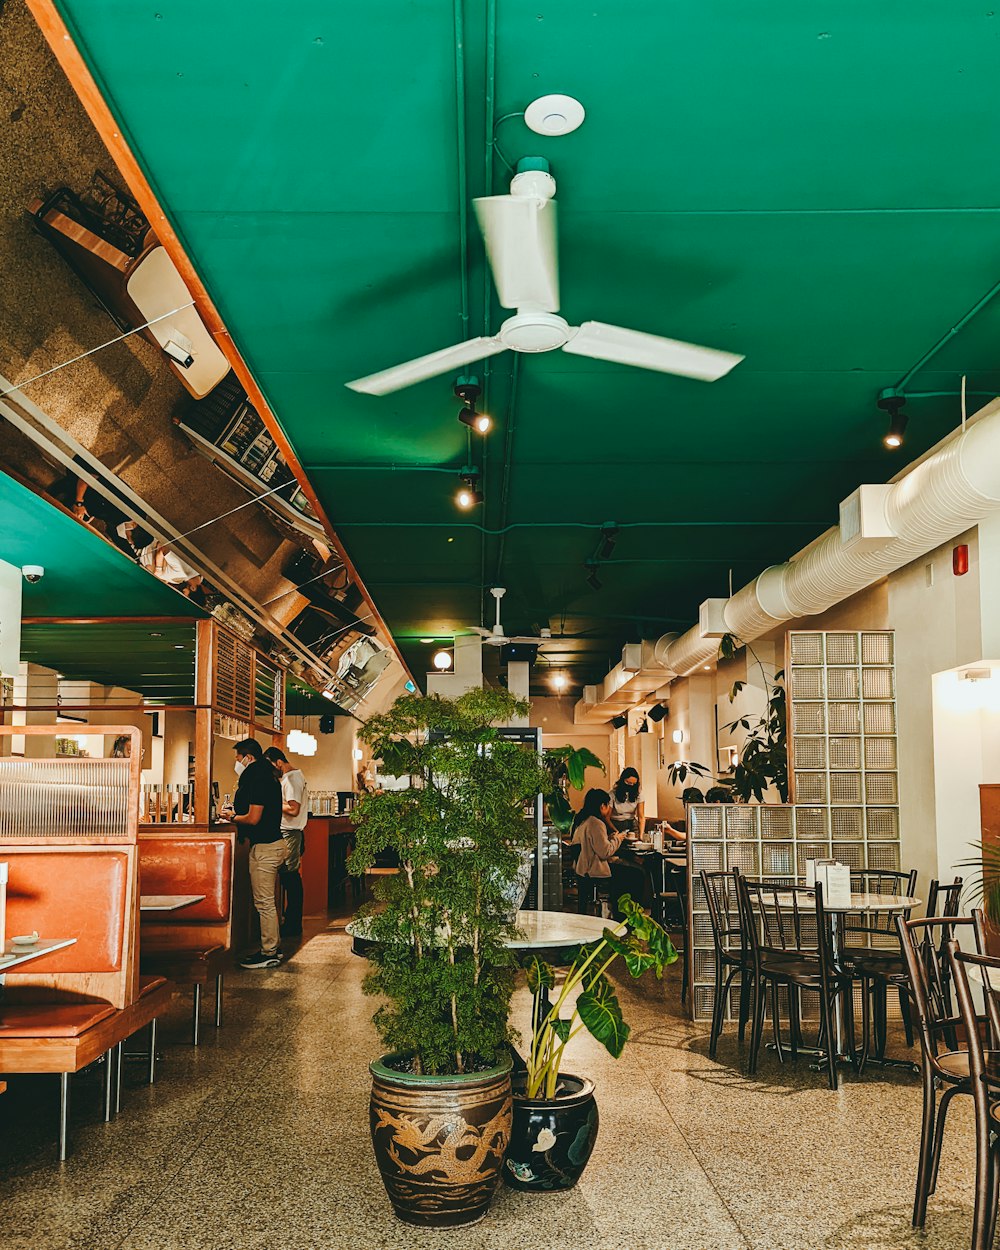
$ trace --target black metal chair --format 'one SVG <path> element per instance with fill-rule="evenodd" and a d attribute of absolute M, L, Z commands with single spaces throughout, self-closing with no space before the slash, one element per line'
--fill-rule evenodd
<path fill-rule="evenodd" d="M 737 881 L 744 928 L 754 966 L 754 1006 L 748 1072 L 756 1073 L 763 1032 L 766 994 L 769 988 L 775 1048 L 780 1062 L 784 1062 L 778 1005 L 780 988 L 787 990 L 791 1057 L 797 1057 L 801 1036 L 799 997 L 801 990 L 812 990 L 819 996 L 820 1032 L 830 1089 L 838 1088 L 836 1012 L 841 1010 L 848 1037 L 853 1038 L 853 979 L 834 966 L 832 922 L 824 906 L 822 883 L 813 888 L 750 880 L 739 874 Z"/>
<path fill-rule="evenodd" d="M 686 1003 L 689 978 L 689 968 L 687 932 L 688 924 L 688 902 L 687 867 L 669 865 L 660 854 L 648 854 L 642 860 L 647 875 L 652 905 L 651 910 L 653 917 L 670 932 L 675 947 L 681 956 L 682 968 L 681 1003 Z"/>
<path fill-rule="evenodd" d="M 740 977 L 738 1041 L 744 1042 L 746 1024 L 749 1018 L 753 983 L 754 967 L 741 921 L 738 885 L 738 870 L 699 873 L 709 912 L 715 953 L 715 991 L 709 1053 L 714 1059 L 724 1023 L 730 988 L 736 977 Z"/>
<path fill-rule="evenodd" d="M 884 1060 L 887 1031 L 887 992 L 890 978 L 906 978 L 894 918 L 898 914 L 910 919 L 911 908 L 900 913 L 886 912 L 863 913 L 843 916 L 840 967 L 851 974 L 860 984 L 862 1000 L 861 1050 L 859 1072 L 863 1072 L 873 1049 L 879 1059 Z M 870 869 L 860 869 L 851 871 L 851 893 L 865 893 L 900 897 L 913 897 L 916 889 L 917 873 Z M 913 1046 L 913 1033 L 907 988 L 903 980 L 896 986 L 908 1046 Z"/>
<path fill-rule="evenodd" d="M 897 916 L 896 924 L 907 972 L 910 995 L 917 1014 L 921 1047 L 922 1109 L 921 1135 L 912 1222 L 917 1229 L 925 1226 L 928 1198 L 935 1190 L 945 1123 L 948 1109 L 955 1095 L 973 1093 L 968 1050 L 959 1048 L 957 1033 L 960 1021 L 952 1002 L 950 973 L 946 951 L 947 943 L 961 933 L 977 955 L 981 953 L 983 936 L 982 913 L 977 911 L 969 918 L 946 917 L 912 920 Z M 944 1088 L 939 1102 L 937 1096 L 938 1087 Z"/>
<path fill-rule="evenodd" d="M 989 1250 L 994 1240 L 1000 1191 L 1000 1052 L 996 1049 L 1000 1042 L 1000 1012 L 997 999 L 1000 994 L 1000 959 L 960 951 L 957 941 L 947 942 L 946 952 L 967 1047 L 971 1093 L 974 1101 L 976 1129 L 976 1180 L 971 1250 Z M 983 986 L 986 1016 L 977 1015 L 969 982 L 970 971 Z M 990 1048 L 984 1047 L 980 1025 L 985 1022 Z"/>

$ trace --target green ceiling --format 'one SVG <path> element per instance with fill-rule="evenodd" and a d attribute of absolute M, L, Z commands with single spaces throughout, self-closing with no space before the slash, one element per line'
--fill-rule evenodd
<path fill-rule="evenodd" d="M 22 628 L 21 658 L 54 670 L 70 681 L 92 681 L 141 693 L 147 702 L 191 706 L 194 702 L 195 658 L 195 625 L 190 619 L 175 622 L 145 621 L 102 622 L 89 625 L 66 623 L 27 624 Z M 64 701 L 70 704 L 88 701 L 70 685 L 64 689 Z"/>
<path fill-rule="evenodd" d="M 836 503 L 860 482 L 885 480 L 903 463 L 882 449 L 876 393 L 897 382 L 1000 277 L 997 69 L 1000 20 L 987 6 L 956 0 L 891 5 L 650 1 L 463 3 L 466 193 L 486 191 L 488 90 L 496 120 L 551 90 L 576 94 L 588 109 L 585 125 L 570 137 L 542 140 L 513 117 L 497 129 L 505 156 L 546 155 L 559 185 L 562 312 L 572 324 L 591 317 L 746 354 L 746 361 L 713 386 L 556 354 L 493 360 L 487 396 L 498 427 L 473 458 L 485 461 L 486 502 L 474 519 L 455 513 L 452 475 L 467 457 L 447 376 L 378 400 L 344 390 L 345 381 L 499 326 L 495 300 L 485 320 L 482 248 L 469 213 L 468 324 L 463 326 L 453 11 L 443 0 L 391 0 L 365 5 L 179 0 L 58 0 L 84 55 L 375 598 L 419 674 L 428 664 L 421 638 L 480 622 L 484 587 L 504 583 L 507 629 L 563 623 L 590 636 L 573 678 L 600 678 L 623 640 L 687 626 L 700 603 L 788 555 L 836 520 Z M 989 305 L 910 384 L 911 389 L 954 392 L 964 371 L 973 391 L 999 390 L 1000 301 Z M 956 399 L 913 399 L 906 454 L 918 455 L 956 422 Z M 587 587 L 583 567 L 604 520 L 624 527 L 597 592 Z M 496 11 L 495 82 L 487 80 L 489 12 Z M 494 190 L 506 190 L 503 165 L 493 161 Z"/>
<path fill-rule="evenodd" d="M 37 584 L 22 583 L 22 610 L 25 617 L 77 618 L 158 616 L 193 617 L 205 614 L 192 602 L 163 584 L 94 532 L 38 496 L 5 473 L 0 473 L 0 559 L 16 566 L 39 564 L 45 569 L 45 575 Z"/>

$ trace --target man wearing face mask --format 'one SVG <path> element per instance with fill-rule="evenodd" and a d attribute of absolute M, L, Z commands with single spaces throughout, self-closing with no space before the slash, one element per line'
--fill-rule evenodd
<path fill-rule="evenodd" d="M 232 806 L 221 811 L 220 816 L 236 825 L 240 842 L 247 836 L 251 844 L 249 869 L 254 903 L 260 919 L 261 949 L 240 961 L 240 967 L 247 969 L 263 969 L 279 966 L 282 957 L 279 948 L 279 930 L 275 896 L 277 875 L 287 856 L 288 846 L 281 833 L 282 791 L 273 767 L 264 759 L 261 746 L 255 739 L 249 738 L 236 743 L 234 769 L 239 779 Z"/>

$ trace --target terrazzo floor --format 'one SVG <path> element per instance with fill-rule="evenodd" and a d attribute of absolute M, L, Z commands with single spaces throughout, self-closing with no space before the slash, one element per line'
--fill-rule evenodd
<path fill-rule="evenodd" d="M 595 1250 L 744 1250 L 877 1250 L 958 1250 L 969 1243 L 972 1198 L 972 1118 L 960 1099 L 950 1114 L 942 1176 L 923 1235 L 912 1232 L 909 1220 L 920 1103 L 919 1080 L 901 1074 L 848 1077 L 835 1094 L 811 1071 L 765 1057 L 758 1080 L 745 1079 L 735 1041 L 723 1038 L 716 1062 L 707 1058 L 707 1029 L 681 1016 L 677 976 L 663 987 L 621 991 L 634 1038 L 616 1063 L 586 1037 L 576 1038 L 574 1068 L 596 1079 L 602 1119 L 595 1154 L 578 1188 L 565 1194 L 536 1196 L 501 1189 L 485 1222 L 461 1233 L 419 1232 L 394 1220 L 380 1184 L 367 1139 L 368 1061 L 378 1050 L 360 985 L 365 967 L 341 932 L 323 932 L 307 941 L 279 970 L 228 977 L 225 1027 L 206 1030 L 198 1051 L 187 1044 L 187 999 L 179 999 L 160 1030 L 163 1055 L 156 1086 L 142 1084 L 141 1063 L 129 1068 L 121 1116 L 109 1126 L 100 1121 L 100 1075 L 78 1077 L 74 1091 L 72 1154 L 63 1166 L 55 1162 L 56 1078 L 20 1078 L 0 1100 L 0 1245 L 6 1250 L 60 1250 L 72 1247 L 132 1250 L 355 1250 L 462 1246 L 462 1250 L 543 1250 L 570 1245 Z M 524 1022 L 528 1000 L 522 989 L 514 1002 L 518 1021 Z"/>

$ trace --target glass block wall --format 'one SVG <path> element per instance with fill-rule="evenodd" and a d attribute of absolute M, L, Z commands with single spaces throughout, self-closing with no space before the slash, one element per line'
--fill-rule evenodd
<path fill-rule="evenodd" d="M 892 631 L 845 632 L 793 631 L 787 637 L 786 671 L 789 723 L 790 804 L 784 805 L 696 805 L 688 808 L 690 887 L 689 947 L 691 954 L 692 1011 L 695 1019 L 711 1019 L 714 994 L 714 953 L 707 905 L 697 873 L 738 868 L 745 876 L 793 880 L 804 879 L 806 859 L 835 858 L 853 868 L 900 869 L 894 655 Z"/>

